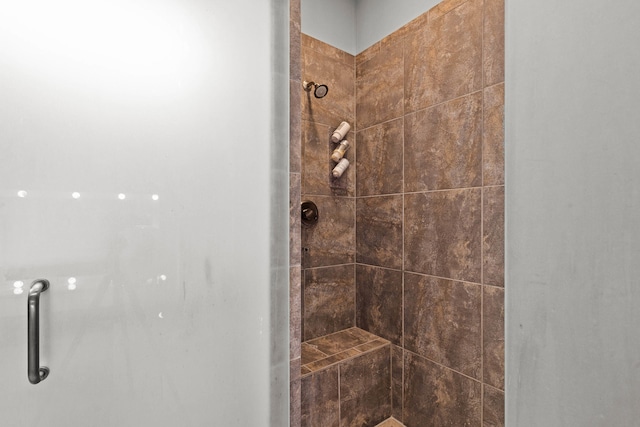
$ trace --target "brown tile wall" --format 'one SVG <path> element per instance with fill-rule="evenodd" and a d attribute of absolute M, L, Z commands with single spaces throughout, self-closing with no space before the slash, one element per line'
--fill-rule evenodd
<path fill-rule="evenodd" d="M 301 79 L 329 85 L 329 92 L 324 98 L 318 99 L 298 86 L 293 96 L 298 96 L 301 112 L 301 176 L 302 200 L 311 200 L 318 206 L 319 220 L 315 226 L 302 228 L 301 242 L 302 248 L 302 339 L 305 341 L 355 326 L 355 273 L 356 233 L 355 229 L 356 201 L 355 157 L 356 149 L 355 57 L 318 40 L 301 34 Z M 347 137 L 351 145 L 345 156 L 352 164 L 340 178 L 335 179 L 330 175 L 335 163 L 329 158 L 336 145 L 330 139 L 332 133 L 343 120 L 349 122 L 352 128 Z"/>
<path fill-rule="evenodd" d="M 390 390 L 391 414 L 409 427 L 432 425 L 504 425 L 504 0 L 446 0 L 355 57 L 303 34 L 299 50 L 302 63 L 298 81 L 292 68 L 292 110 L 297 103 L 301 112 L 298 129 L 301 146 L 292 147 L 292 228 L 299 226 L 299 200 L 313 200 L 320 208 L 320 222 L 315 228 L 302 228 L 302 234 L 292 231 L 292 370 L 300 366 L 300 342 L 356 326 L 391 341 L 391 350 L 381 363 L 390 363 L 390 382 L 374 385 Z M 370 425 L 358 419 L 362 405 L 380 406 L 362 395 L 374 362 L 355 359 L 343 380 L 337 367 L 306 376 L 292 388 L 292 396 L 302 390 L 303 410 L 292 401 L 292 426 Z M 352 165 L 338 181 L 330 177 L 331 132 L 343 119 L 351 123 L 349 159 Z M 319 100 L 301 90 L 300 80 L 315 80 L 329 85 L 329 95 Z M 343 393 L 354 396 L 353 404 L 340 413 L 340 400 Z M 303 285 L 295 292 L 294 280 Z"/>
<path fill-rule="evenodd" d="M 504 227 L 504 0 L 445 0 L 423 15 L 356 56 L 357 119 L 358 159 L 356 167 L 356 326 L 392 341 L 392 414 L 409 427 L 433 425 L 473 425 L 496 426 L 504 424 Z"/>

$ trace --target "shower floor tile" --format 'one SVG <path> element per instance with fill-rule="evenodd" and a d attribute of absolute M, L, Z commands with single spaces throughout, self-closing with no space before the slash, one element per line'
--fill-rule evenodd
<path fill-rule="evenodd" d="M 302 343 L 302 375 L 310 374 L 346 360 L 354 358 L 365 353 L 385 346 L 390 344 L 390 342 L 375 335 L 361 329 L 354 327 L 345 330 L 311 340 Z"/>

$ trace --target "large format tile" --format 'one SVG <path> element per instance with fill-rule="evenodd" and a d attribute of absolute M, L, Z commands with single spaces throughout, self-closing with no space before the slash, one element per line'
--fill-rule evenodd
<path fill-rule="evenodd" d="M 302 55 L 302 80 L 313 81 L 320 84 L 326 84 L 329 90 L 326 96 L 319 99 L 314 97 L 313 90 L 307 92 L 300 86 L 299 91 L 301 98 L 303 119 L 317 122 L 330 126 L 337 126 L 341 121 L 345 120 L 351 123 L 353 128 L 355 117 L 355 82 L 354 78 L 355 68 L 355 60 L 349 65 L 331 55 L 307 47 L 304 42 L 309 38 L 303 36 Z"/>
<path fill-rule="evenodd" d="M 483 185 L 504 185 L 504 84 L 497 84 L 497 85 L 489 87 L 484 90 L 484 115 L 483 138 Z"/>
<path fill-rule="evenodd" d="M 505 401 L 504 392 L 488 386 L 484 386 L 483 409 L 483 427 L 504 427 L 505 423 L 504 416 L 504 403 Z"/>
<path fill-rule="evenodd" d="M 504 36 L 505 30 L 505 0 L 484 0 L 484 76 L 485 86 L 489 86 L 504 81 L 504 76 L 505 40 Z"/>
<path fill-rule="evenodd" d="M 342 363 L 340 370 L 340 397 L 341 427 L 373 427 L 391 416 L 390 387 L 390 350 L 387 346 Z"/>
<path fill-rule="evenodd" d="M 403 43 L 398 43 L 382 48 L 378 55 L 363 63 L 357 69 L 356 89 L 357 93 L 356 107 L 359 129 L 363 129 L 402 116 L 404 111 L 403 99 L 404 93 Z"/>
<path fill-rule="evenodd" d="M 305 120 L 301 123 L 303 127 L 302 136 L 302 187 L 305 194 L 316 195 L 353 196 L 355 192 L 355 166 L 350 166 L 340 178 L 334 178 L 331 173 L 336 164 L 330 158 L 331 154 L 337 145 L 331 142 L 330 137 L 335 128 L 327 125 Z M 350 162 L 354 162 L 355 150 L 355 132 L 349 132 L 347 136 L 352 145 L 345 156 Z"/>
<path fill-rule="evenodd" d="M 405 195 L 405 228 L 404 232 L 405 250 L 405 270 L 442 277 L 479 283 L 481 278 L 481 189 L 463 189 Z"/>
<path fill-rule="evenodd" d="M 301 330 L 302 318 L 301 295 L 301 291 L 302 287 L 301 282 L 301 268 L 299 265 L 290 267 L 289 305 L 290 309 L 290 340 L 290 359 L 295 359 L 300 357 L 301 351 Z"/>
<path fill-rule="evenodd" d="M 386 339 L 397 345 L 402 345 L 402 272 L 357 264 L 356 269 L 356 326 Z"/>
<path fill-rule="evenodd" d="M 504 186 L 497 187 L 484 187 L 483 208 L 483 283 L 498 286 L 504 286 Z"/>
<path fill-rule="evenodd" d="M 298 173 L 289 173 L 290 183 L 290 188 L 289 209 L 290 219 L 289 242 L 290 265 L 301 265 L 302 260 L 301 245 L 301 214 L 300 210 L 301 200 L 301 175 Z"/>
<path fill-rule="evenodd" d="M 481 285 L 470 284 L 408 273 L 405 273 L 404 284 L 405 289 L 404 302 L 405 306 L 404 311 L 405 348 L 450 368 L 480 380 L 481 376 Z"/>
<path fill-rule="evenodd" d="M 300 81 L 290 80 L 290 130 L 289 153 L 290 157 L 289 164 L 291 173 L 301 173 L 301 134 L 302 130 L 300 98 L 298 93 Z"/>
<path fill-rule="evenodd" d="M 405 112 L 411 112 L 479 90 L 482 86 L 482 0 L 469 0 L 446 14 L 430 21 L 428 25 L 408 36 L 405 41 Z"/>
<path fill-rule="evenodd" d="M 403 378 L 404 366 L 403 368 L 404 360 L 403 349 L 404 348 L 392 345 L 391 348 L 391 355 L 392 359 L 391 364 L 391 375 L 392 381 L 391 388 L 392 416 L 398 420 L 402 421 L 403 417 L 402 410 L 403 412 Z"/>
<path fill-rule="evenodd" d="M 340 408 L 339 393 L 338 366 L 323 370 L 302 378 L 301 383 L 301 427 L 340 427 L 339 410 Z"/>
<path fill-rule="evenodd" d="M 504 353 L 505 349 L 504 344 L 505 340 L 504 335 L 504 290 L 500 288 L 484 286 L 483 323 L 483 330 L 484 376 L 483 381 L 492 386 L 504 390 Z"/>
<path fill-rule="evenodd" d="M 447 102 L 431 108 L 407 115 L 405 121 L 404 156 L 405 172 L 405 191 L 409 192 L 482 186 L 482 91 Z"/>
<path fill-rule="evenodd" d="M 357 196 L 364 196 L 399 193 L 403 191 L 403 119 L 399 118 L 358 132 L 357 187 Z"/>
<path fill-rule="evenodd" d="M 481 384 L 473 380 L 409 352 L 405 352 L 404 416 L 403 420 L 406 427 L 479 426 L 481 421 Z"/>
<path fill-rule="evenodd" d="M 396 269 L 402 269 L 403 243 L 403 198 L 400 194 L 396 196 L 387 196 L 360 198 L 356 200 L 356 262 Z"/>
<path fill-rule="evenodd" d="M 355 298 L 354 265 L 337 266 L 305 270 L 305 280 L 303 292 L 304 304 L 304 341 L 355 326 Z"/>
<path fill-rule="evenodd" d="M 307 268 L 314 267 L 353 263 L 355 259 L 355 199 L 339 197 L 312 196 L 314 197 L 303 197 L 302 201 L 311 200 L 317 205 L 319 213 L 319 219 L 316 225 L 310 227 L 302 226 L 302 245 L 304 249 L 303 256 L 303 267 Z"/>

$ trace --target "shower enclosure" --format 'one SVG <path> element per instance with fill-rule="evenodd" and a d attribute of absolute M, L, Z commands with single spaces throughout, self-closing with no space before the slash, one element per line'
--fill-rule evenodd
<path fill-rule="evenodd" d="M 288 2 L 171 0 L 138 2 L 61 0 L 54 3 L 36 0 L 3 3 L 0 19 L 0 340 L 0 410 L 3 426 L 200 426 L 214 423 L 232 426 L 288 425 L 288 374 L 287 291 L 288 269 L 287 230 L 287 157 L 273 154 L 287 151 L 288 123 L 280 112 L 287 109 Z"/>

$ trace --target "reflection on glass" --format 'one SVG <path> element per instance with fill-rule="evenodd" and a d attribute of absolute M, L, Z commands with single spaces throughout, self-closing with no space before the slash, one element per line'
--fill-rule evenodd
<path fill-rule="evenodd" d="M 74 192 L 73 191 L 72 196 L 75 199 L 79 199 L 80 197 L 80 193 L 78 192 Z"/>
<path fill-rule="evenodd" d="M 26 197 L 28 193 L 26 191 L 22 190 L 21 190 L 17 192 L 17 196 L 21 198 L 25 198 Z"/>
<path fill-rule="evenodd" d="M 152 200 L 156 201 L 159 200 L 159 195 L 155 194 L 154 194 L 151 196 Z"/>
<path fill-rule="evenodd" d="M 21 288 L 16 288 L 13 290 L 14 294 L 19 295 L 23 293 L 23 289 Z"/>
<path fill-rule="evenodd" d="M 15 281 L 13 284 L 14 288 L 22 288 L 24 286 L 24 282 L 19 280 L 20 281 Z"/>
<path fill-rule="evenodd" d="M 158 315 L 159 318 L 163 319 L 163 314 L 161 311 Z"/>
<path fill-rule="evenodd" d="M 167 277 L 167 276 L 163 274 L 159 276 L 160 280 L 165 281 L 166 281 Z"/>
<path fill-rule="evenodd" d="M 68 284 L 75 284 L 77 281 L 75 277 L 69 277 L 68 280 Z"/>
<path fill-rule="evenodd" d="M 118 199 L 123 200 L 126 198 L 126 195 L 122 193 L 121 193 L 119 194 L 118 195 Z"/>
<path fill-rule="evenodd" d="M 68 290 L 72 291 L 76 289 L 76 287 L 77 287 L 75 283 L 69 283 L 68 286 Z"/>

